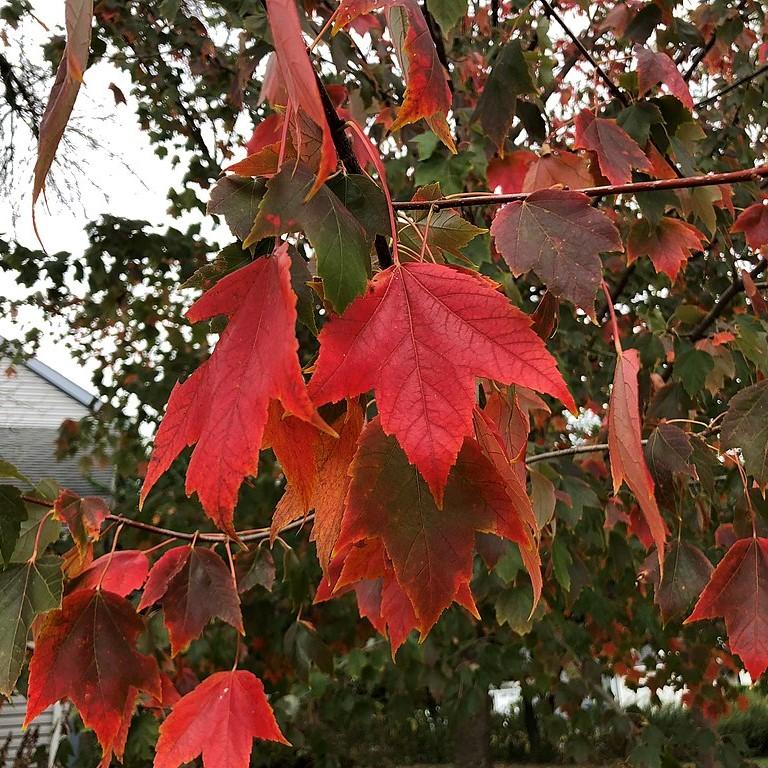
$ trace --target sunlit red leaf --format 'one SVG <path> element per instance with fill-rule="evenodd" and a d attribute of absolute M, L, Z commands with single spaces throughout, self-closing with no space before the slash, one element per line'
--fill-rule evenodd
<path fill-rule="evenodd" d="M 475 376 L 482 376 L 506 383 L 516 383 L 556 396 L 573 408 L 573 401 L 554 361 L 539 338 L 530 328 L 530 319 L 510 304 L 491 281 L 467 270 L 422 262 L 411 262 L 389 268 L 374 278 L 368 293 L 354 302 L 343 315 L 330 321 L 320 334 L 321 349 L 309 391 L 317 404 L 351 398 L 374 388 L 383 431 L 396 436 L 409 458 L 418 467 L 438 500 L 465 436 L 471 435 Z"/>
<path fill-rule="evenodd" d="M 186 380 L 174 387 L 157 436 L 142 490 L 143 500 L 157 480 L 186 446 L 196 443 L 187 472 L 186 490 L 188 494 L 197 493 L 207 514 L 221 528 L 234 536 L 233 513 L 242 479 L 256 471 L 270 400 L 279 399 L 287 412 L 324 428 L 307 395 L 297 355 L 298 343 L 295 336 L 296 298 L 290 283 L 290 261 L 287 245 L 283 243 L 271 257 L 263 257 L 225 277 L 193 304 L 186 316 L 195 322 L 225 314 L 230 320 L 211 357 Z"/>
<path fill-rule="evenodd" d="M 85 570 L 81 573 L 71 587 L 71 591 L 100 588 L 104 590 L 124 597 L 142 586 L 146 580 L 149 570 L 149 562 L 147 556 L 139 550 L 121 550 L 113 553 L 109 553 L 97 559 Z"/>
<path fill-rule="evenodd" d="M 303 36 L 297 7 L 293 0 L 266 0 L 267 13 L 281 75 L 285 83 L 291 104 L 296 112 L 301 111 L 320 129 L 322 134 L 319 166 L 313 192 L 317 190 L 336 167 L 337 159 L 335 147 L 322 102 L 315 72 L 308 56 Z M 294 132 L 294 146 L 301 152 L 301 135 L 298 129 Z"/>
<path fill-rule="evenodd" d="M 282 133 L 283 116 L 278 114 L 271 114 L 256 125 L 252 134 L 246 146 L 248 155 L 256 154 L 267 147 L 280 141 Z"/>
<path fill-rule="evenodd" d="M 258 738 L 288 744 L 281 732 L 265 694 L 262 682 L 250 672 L 243 670 L 214 673 L 174 704 L 170 714 L 161 726 L 154 761 L 154 768 L 176 768 L 202 755 L 203 768 L 245 768 L 249 765 L 253 740 Z"/>
<path fill-rule="evenodd" d="M 432 130 L 452 152 L 456 151 L 455 146 L 446 117 L 451 107 L 452 97 L 447 78 L 447 74 L 439 58 L 422 11 L 416 0 L 342 0 L 336 13 L 334 30 L 345 26 L 362 15 L 381 10 L 388 11 L 388 27 L 402 26 L 403 16 L 407 19 L 407 29 L 399 54 L 406 60 L 401 62 L 407 85 L 404 99 L 390 130 L 395 130 L 423 118 Z M 402 7 L 402 14 L 394 24 L 392 14 L 398 13 Z M 401 40 L 397 35 L 392 35 L 398 47 Z"/>

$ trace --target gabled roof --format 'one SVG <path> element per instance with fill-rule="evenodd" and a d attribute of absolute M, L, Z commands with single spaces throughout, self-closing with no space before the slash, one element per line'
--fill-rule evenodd
<path fill-rule="evenodd" d="M 31 358 L 21 363 L 27 368 L 84 406 L 95 411 L 101 406 L 101 401 L 96 397 L 49 366 L 34 358 Z"/>

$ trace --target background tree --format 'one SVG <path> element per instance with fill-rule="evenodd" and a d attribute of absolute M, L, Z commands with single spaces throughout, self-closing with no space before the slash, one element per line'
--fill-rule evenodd
<path fill-rule="evenodd" d="M 238 661 L 265 681 L 276 716 L 293 749 L 258 744 L 253 760 L 338 764 L 456 758 L 474 765 L 495 756 L 594 758 L 630 755 L 638 765 L 687 759 L 702 765 L 737 762 L 737 747 L 709 726 L 742 695 L 733 678 L 741 660 L 756 678 L 764 671 L 764 485 L 766 325 L 760 281 L 767 238 L 758 165 L 765 156 L 765 18 L 761 4 L 551 4 L 347 3 L 294 9 L 307 43 L 332 24 L 307 55 L 290 35 L 290 3 L 143 3 L 96 3 L 89 62 L 106 58 L 130 73 L 141 122 L 158 149 L 188 164 L 183 188 L 169 191 L 172 213 L 208 210 L 231 228 L 233 243 L 219 252 L 194 228 L 154 233 L 142 222 L 106 218 L 90 226 L 86 254 L 47 254 L 7 242 L 2 264 L 36 292 L 27 301 L 64 320 L 74 356 L 100 362 L 94 383 L 106 403 L 97 418 L 62 426 L 61 452 L 87 445 L 93 461 L 115 461 L 119 478 L 112 515 L 62 495 L 54 508 L 74 539 L 64 559 L 69 605 L 49 614 L 35 656 L 58 651 L 46 638 L 71 614 L 78 586 L 129 595 L 144 583 L 145 571 L 118 585 L 90 564 L 93 544 L 104 549 L 111 574 L 117 553 L 154 547 L 171 527 L 185 543 L 206 526 L 199 502 L 183 493 L 189 451 L 161 475 L 138 511 L 150 440 L 173 388 L 209 359 L 212 334 L 247 325 L 255 307 L 230 301 L 230 321 L 190 322 L 183 314 L 203 288 L 238 285 L 246 268 L 264 270 L 281 235 L 290 236 L 291 283 L 298 297 L 300 363 L 316 366 L 309 390 L 338 440 L 276 415 L 268 425 L 258 470 L 243 484 L 233 520 L 252 549 L 233 555 L 246 640 L 237 641 L 238 612 L 225 609 L 188 648 L 161 589 L 144 586 L 142 651 L 158 661 L 167 690 L 160 697 L 150 673 L 124 749 L 125 762 L 150 762 L 162 714 L 182 695 Z M 508 385 L 507 373 L 482 369 L 477 339 L 459 370 L 480 376 L 473 435 L 485 457 L 464 456 L 453 471 L 457 489 L 495 468 L 511 493 L 528 490 L 532 504 L 511 496 L 524 527 L 507 541 L 477 513 L 456 540 L 477 539 L 471 594 L 449 594 L 450 607 L 420 644 L 383 611 L 372 611 L 364 590 L 394 583 L 387 570 L 361 582 L 340 578 L 341 559 L 377 540 L 369 527 L 328 543 L 327 527 L 295 531 L 306 512 L 340 508 L 315 491 L 291 448 L 297 439 L 315 441 L 319 456 L 355 446 L 354 405 L 323 405 L 353 394 L 325 382 L 335 313 L 353 319 L 370 273 L 391 265 L 396 243 L 401 264 L 457 264 L 500 282 L 509 302 L 531 315 L 582 413 L 567 418 L 559 401 L 489 382 L 491 373 Z M 691 712 L 680 733 L 663 732 L 648 712 L 621 708 L 603 680 L 616 673 L 657 695 L 666 683 L 683 690 Z M 366 516 L 359 501 L 369 487 L 380 497 L 413 477 L 404 457 L 365 475 L 360 453 L 345 515 Z M 518 679 L 522 696 L 519 720 L 490 729 L 487 689 Z M 114 726 L 129 722 L 102 714 L 91 721 L 106 751 L 122 752 Z M 29 552 L 11 542 L 3 579 L 27 578 Z M 372 422 L 358 444 L 364 458 L 394 448 Z M 246 159 L 220 178 L 221 170 L 245 155 L 235 125 L 244 112 L 256 124 Z M 391 428 L 437 497 L 442 478 Z M 394 579 L 414 607 L 439 611 L 400 570 Z M 330 489 L 352 462 L 352 454 L 330 466 L 320 461 L 320 485 Z M 569 403 L 551 368 L 545 378 L 521 382 Z M 37 522 L 45 508 L 40 490 L 24 489 L 27 516 Z M 534 610 L 536 578 L 525 530 L 540 556 L 544 591 Z M 317 586 L 354 588 L 356 595 L 317 603 Z M 275 507 L 277 523 L 293 525 L 270 550 L 266 544 Z M 384 421 L 386 382 L 379 371 L 370 383 Z M 727 636 L 715 622 L 682 625 L 700 594 L 693 618 L 725 616 Z M 432 341 L 444 355 L 458 348 L 447 327 Z M 392 239 L 383 191 L 388 188 L 398 212 Z M 455 403 L 460 381 L 442 376 L 443 398 Z M 385 563 L 396 564 L 398 543 L 384 533 Z M 31 7 L 13 2 L 5 10 L 22 24 Z M 160 765 L 193 758 L 158 749 Z M 738 578 L 744 566 L 761 576 L 752 588 Z M 46 694 L 77 696 L 49 681 Z M 86 284 L 82 299 L 71 296 L 73 279 Z M 450 484 L 441 513 L 454 516 Z M 226 572 L 227 554 L 222 537 L 215 550 Z M 211 604 L 202 591 L 189 597 L 193 605 Z M 77 758 L 96 764 L 84 743 Z M 358 610 L 390 638 L 382 641 Z M 310 61 L 322 81 L 306 80 Z M 400 330 L 384 325 L 385 344 Z M 292 64 L 277 68 L 274 49 Z M 200 534 L 194 552 L 209 552 Z M 202 563 L 174 563 L 190 572 Z"/>

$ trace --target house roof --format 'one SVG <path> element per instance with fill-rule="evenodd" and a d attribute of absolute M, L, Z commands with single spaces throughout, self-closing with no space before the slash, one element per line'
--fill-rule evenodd
<path fill-rule="evenodd" d="M 97 396 L 93 395 L 83 388 L 68 379 L 57 371 L 45 364 L 35 358 L 31 358 L 21 363 L 26 367 L 66 394 L 71 397 L 82 405 L 95 411 L 101 406 L 101 402 Z"/>
<path fill-rule="evenodd" d="M 61 423 L 66 419 L 79 420 L 89 412 L 96 412 L 101 405 L 100 399 L 73 382 L 53 368 L 34 358 L 18 363 L 19 375 L 0 382 L 0 411 L 0 456 L 13 464 L 34 483 L 51 477 L 61 486 L 81 495 L 110 495 L 114 480 L 114 467 L 110 465 L 95 465 L 80 454 L 56 460 L 56 447 Z"/>
<path fill-rule="evenodd" d="M 0 455 L 19 469 L 21 473 L 35 483 L 47 478 L 54 478 L 60 487 L 66 488 L 79 495 L 111 495 L 114 478 L 114 469 L 111 465 L 86 467 L 82 467 L 82 456 L 77 455 L 60 459 L 55 459 L 55 448 L 58 435 L 58 429 L 43 427 L 0 427 Z"/>

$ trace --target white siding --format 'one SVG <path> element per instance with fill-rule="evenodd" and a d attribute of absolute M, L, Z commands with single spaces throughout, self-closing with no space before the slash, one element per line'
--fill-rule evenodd
<path fill-rule="evenodd" d="M 22 741 L 23 735 L 22 725 L 25 717 L 26 707 L 26 699 L 19 695 L 14 695 L 6 702 L 0 704 L 0 745 L 4 744 L 9 734 L 12 736 L 9 748 L 7 766 L 12 765 L 13 760 Z M 60 707 L 54 706 L 44 711 L 29 727 L 38 729 L 37 745 L 50 745 L 56 719 L 59 714 Z"/>
<path fill-rule="evenodd" d="M 11 367 L 12 374 L 8 376 L 9 360 L 0 360 L 0 427 L 13 427 L 17 428 L 38 427 L 58 428 L 65 419 L 79 420 L 88 414 L 88 409 L 68 395 L 22 364 Z"/>

